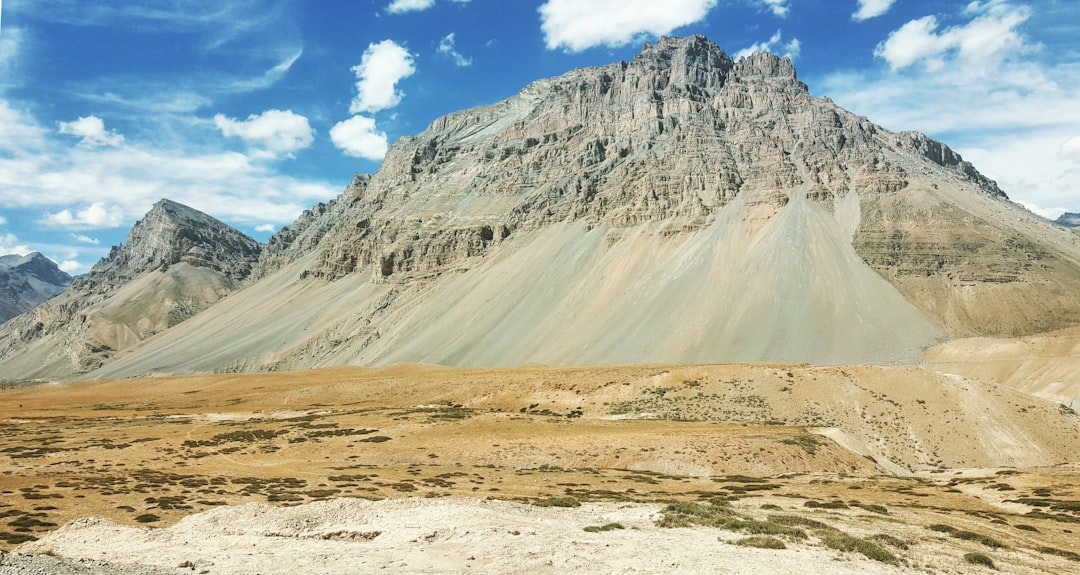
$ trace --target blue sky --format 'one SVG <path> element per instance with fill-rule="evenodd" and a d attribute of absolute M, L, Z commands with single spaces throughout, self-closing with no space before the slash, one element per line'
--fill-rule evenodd
<path fill-rule="evenodd" d="M 891 130 L 920 130 L 951 145 L 1002 186 L 1012 198 L 1047 216 L 1080 209 L 1080 3 L 1073 0 L 979 0 L 966 2 L 900 0 L 228 0 L 221 2 L 184 0 L 0 0 L 0 253 L 43 252 L 71 273 L 85 273 L 161 197 L 201 209 L 262 241 L 306 208 L 339 194 L 355 172 L 375 172 L 388 142 L 421 131 L 441 114 L 508 98 L 529 82 L 580 67 L 633 59 L 643 42 L 665 35 L 705 34 L 734 58 L 760 48 L 791 57 L 814 96 L 825 96 Z"/>

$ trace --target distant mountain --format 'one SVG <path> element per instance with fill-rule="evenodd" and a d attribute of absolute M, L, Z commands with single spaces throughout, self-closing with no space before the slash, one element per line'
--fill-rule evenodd
<path fill-rule="evenodd" d="M 233 291 L 250 273 L 261 251 L 260 243 L 206 214 L 169 200 L 160 200 L 133 228 L 125 245 L 115 247 L 85 275 L 74 280 L 65 292 L 0 327 L 0 365 L 12 366 L 1 371 L 25 377 L 63 377 L 97 368 L 116 354 L 159 332 L 180 323 Z"/>
<path fill-rule="evenodd" d="M 36 305 L 62 292 L 72 282 L 72 277 L 58 268 L 56 263 L 36 251 L 26 255 L 8 255 L 0 256 L 0 323 L 27 311 Z"/>
<path fill-rule="evenodd" d="M 1073 213 L 1067 212 L 1059 216 L 1055 221 L 1055 223 L 1069 227 L 1080 227 L 1080 213 Z"/>
<path fill-rule="evenodd" d="M 956 336 L 1028 334 L 1080 324 L 1080 241 L 1009 201 L 1003 191 L 948 146 L 915 132 L 893 133 L 808 92 L 789 60 L 762 52 L 735 61 L 702 36 L 648 43 L 633 61 L 577 70 L 531 84 L 502 102 L 437 118 L 423 133 L 394 142 L 376 175 L 359 175 L 338 199 L 313 207 L 269 240 L 253 268 L 255 245 L 229 269 L 234 286 L 251 269 L 243 287 L 183 323 L 151 322 L 156 336 L 124 339 L 123 352 L 84 353 L 74 367 L 90 377 L 116 377 L 159 372 L 278 370 L 346 364 L 377 365 L 408 361 L 459 365 L 697 363 L 765 360 L 822 363 L 878 363 L 917 361 L 929 345 Z M 112 304 L 93 315 L 95 323 L 139 308 L 125 295 L 157 269 L 159 253 L 174 253 L 175 237 L 158 242 L 153 254 L 111 258 Z M 0 370 L 26 374 L 39 364 L 25 340 L 0 333 Z M 120 339 L 96 332 L 92 340 L 116 350 Z M 130 320 L 101 323 L 136 331 Z M 240 247 L 223 245 L 218 259 Z M 59 352 L 71 338 L 50 343 Z"/>

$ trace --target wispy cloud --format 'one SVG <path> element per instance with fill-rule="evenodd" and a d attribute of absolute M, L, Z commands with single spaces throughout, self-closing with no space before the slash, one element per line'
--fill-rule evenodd
<path fill-rule="evenodd" d="M 393 0 L 386 10 L 391 13 L 402 13 L 414 11 L 421 11 L 430 8 L 435 5 L 435 0 Z"/>
<path fill-rule="evenodd" d="M 33 251 L 25 244 L 20 242 L 18 238 L 14 234 L 8 233 L 0 234 L 0 255 L 6 255 L 10 254 L 25 255 Z"/>
<path fill-rule="evenodd" d="M 858 0 L 858 10 L 852 15 L 852 19 L 856 21 L 861 21 L 877 17 L 883 15 L 888 12 L 896 0 Z"/>
<path fill-rule="evenodd" d="M 422 11 L 429 9 L 435 5 L 435 0 L 393 0 L 386 8 L 387 12 L 395 14 L 401 14 L 409 12 Z M 453 2 L 461 4 L 470 2 L 470 0 L 450 0 Z"/>
<path fill-rule="evenodd" d="M 597 46 L 620 46 L 639 40 L 644 36 L 657 36 L 667 34 L 677 28 L 702 20 L 710 10 L 716 6 L 718 0 L 669 0 L 665 2 L 656 2 L 652 0 L 594 0 L 586 3 L 576 0 L 549 0 L 539 7 L 542 29 L 548 50 L 563 49 L 570 52 L 577 52 Z"/>
<path fill-rule="evenodd" d="M 449 58 L 459 67 L 466 67 L 472 65 L 472 59 L 464 56 L 456 50 L 456 46 L 455 33 L 449 33 L 440 40 L 437 49 L 437 53 Z"/>
<path fill-rule="evenodd" d="M 790 11 L 789 0 L 756 0 L 756 2 L 764 7 L 774 15 L 780 17 L 786 17 Z"/>

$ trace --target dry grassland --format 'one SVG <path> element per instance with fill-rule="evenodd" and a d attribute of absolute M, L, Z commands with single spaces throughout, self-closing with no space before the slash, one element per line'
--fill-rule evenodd
<path fill-rule="evenodd" d="M 53 385 L 2 392 L 0 402 L 0 549 L 9 550 L 77 518 L 98 514 L 120 523 L 166 526 L 201 510 L 247 502 L 292 505 L 333 498 L 486 498 L 558 506 L 586 502 L 729 502 L 767 524 L 776 513 L 826 521 L 835 532 L 864 542 L 874 535 L 896 560 L 916 567 L 923 559 L 917 548 L 946 545 L 961 564 L 962 553 L 983 553 L 1015 572 L 1073 572 L 1080 567 L 1080 467 L 1064 464 L 1077 453 L 1080 418 L 1017 393 L 966 381 L 954 391 L 955 403 L 926 395 L 940 376 L 917 368 L 824 368 L 779 365 L 581 368 L 453 369 L 408 365 L 381 369 L 342 368 L 296 373 L 192 376 Z M 1003 468 L 1015 455 L 993 446 L 976 424 L 984 412 L 962 413 L 973 392 L 1006 415 L 1002 425 L 1015 427 L 1008 405 L 1044 432 L 1015 431 L 1038 444 L 1032 459 L 1039 467 Z M 804 522 L 800 527 L 824 546 L 859 553 L 858 544 Z M 824 388 L 837 389 L 837 396 L 825 401 Z"/>

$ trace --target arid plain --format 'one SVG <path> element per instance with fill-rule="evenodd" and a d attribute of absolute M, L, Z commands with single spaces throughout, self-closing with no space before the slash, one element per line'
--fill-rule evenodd
<path fill-rule="evenodd" d="M 279 516 L 235 505 L 261 502 L 282 508 L 343 497 L 353 501 L 318 505 L 384 505 L 379 516 L 405 530 L 412 520 L 441 532 L 433 508 L 461 507 L 448 527 L 487 529 L 489 500 L 527 504 L 500 509 L 511 525 L 529 526 L 538 512 L 561 526 L 562 537 L 544 536 L 545 554 L 572 562 L 562 539 L 625 548 L 627 537 L 651 541 L 678 534 L 714 541 L 707 550 L 696 542 L 670 565 L 693 566 L 695 560 L 755 561 L 753 554 L 770 554 L 799 568 L 968 573 L 986 559 L 1005 573 L 1071 573 L 1080 565 L 1080 468 L 1073 462 L 1080 445 L 1080 418 L 1066 406 L 1009 385 L 940 372 L 933 365 L 885 367 L 820 367 L 797 364 L 470 369 L 405 364 L 382 369 L 346 368 L 265 374 L 210 375 L 60 384 L 4 391 L 0 411 L 0 481 L 3 549 L 42 552 L 171 567 L 185 563 L 160 549 L 199 559 L 206 572 L 243 572 L 244 560 L 223 548 L 187 550 L 172 538 L 150 553 L 145 545 L 110 545 L 95 528 L 129 540 L 111 524 L 139 526 L 141 534 L 165 533 L 182 518 L 205 511 L 239 514 L 232 529 Z M 352 541 L 353 553 L 373 559 L 410 556 L 415 573 L 452 569 L 458 560 L 492 572 L 522 569 L 558 571 L 557 564 L 497 561 L 507 542 L 449 544 L 438 558 L 417 558 L 416 541 L 394 543 L 385 524 L 377 535 Z M 278 549 L 327 538 L 259 534 L 254 548 Z M 752 536 L 783 542 L 787 550 L 763 550 L 733 545 Z M 1067 362 L 1072 347 L 1040 345 L 1044 363 Z M 81 522 L 57 532 L 69 520 L 101 516 L 110 523 Z M 1003 340 L 984 344 L 983 349 L 1018 349 Z M 326 559 L 319 572 L 347 572 Z M 595 560 L 618 572 L 602 553 Z M 617 520 L 588 525 L 592 516 Z"/>

